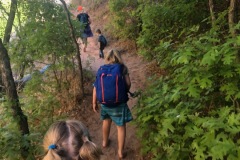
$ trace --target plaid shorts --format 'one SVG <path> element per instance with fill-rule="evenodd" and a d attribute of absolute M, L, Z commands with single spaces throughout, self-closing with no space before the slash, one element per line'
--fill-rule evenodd
<path fill-rule="evenodd" d="M 132 121 L 130 120 L 134 120 L 133 119 L 132 115 L 128 107 L 127 103 L 123 103 L 116 106 L 113 106 L 109 107 L 102 104 L 101 105 L 101 120 L 107 119 L 111 119 L 117 126 L 122 126 L 126 123 Z"/>

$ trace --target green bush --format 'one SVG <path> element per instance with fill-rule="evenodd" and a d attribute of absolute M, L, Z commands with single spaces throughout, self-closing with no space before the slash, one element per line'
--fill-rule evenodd
<path fill-rule="evenodd" d="M 238 62 L 238 49 L 240 46 L 240 36 L 233 38 L 224 35 L 219 28 L 194 37 L 189 36 L 186 41 L 175 49 L 168 49 L 171 43 L 165 45 L 168 52 L 166 56 L 164 66 L 168 70 L 168 75 L 157 80 L 152 81 L 149 89 L 143 94 L 138 106 L 135 110 L 137 116 L 136 123 L 139 127 L 139 135 L 143 140 L 143 153 L 152 153 L 155 159 L 165 159 L 178 160 L 193 159 L 197 160 L 208 159 L 227 159 L 236 160 L 240 158 L 240 145 L 239 140 L 240 123 L 239 119 L 240 113 L 239 107 L 240 93 L 239 79 L 240 73 L 240 65 Z"/>
<path fill-rule="evenodd" d="M 110 27 L 112 32 L 111 34 L 116 37 L 118 38 L 125 39 L 135 40 L 138 35 L 139 31 L 138 22 L 139 21 L 137 12 L 137 8 L 138 4 L 137 0 L 128 0 L 124 1 L 120 0 L 110 0 L 109 3 L 109 7 L 112 18 L 111 22 L 108 26 L 109 29 Z"/>
<path fill-rule="evenodd" d="M 16 32 L 17 37 L 12 40 L 10 44 L 9 52 L 12 64 L 14 64 L 15 68 L 20 68 L 23 66 L 27 69 L 33 66 L 34 61 L 42 62 L 49 58 L 48 61 L 51 57 L 53 61 L 48 63 L 55 63 L 56 58 L 60 58 L 66 56 L 66 55 L 71 56 L 76 53 L 73 41 L 72 40 L 70 31 L 66 16 L 66 13 L 61 5 L 56 3 L 52 0 L 38 0 L 34 1 L 25 1 L 20 3 L 18 7 L 21 8 L 21 12 L 16 15 L 16 22 L 19 18 L 19 23 Z M 72 16 L 72 22 L 74 30 L 76 37 L 80 37 L 80 25 L 79 21 Z"/>
<path fill-rule="evenodd" d="M 139 53 L 149 59 L 156 59 L 156 57 L 159 53 L 154 49 L 163 41 L 171 41 L 176 43 L 185 39 L 187 35 L 188 31 L 191 28 L 196 25 L 200 25 L 203 20 L 208 17 L 208 10 L 204 9 L 205 1 L 194 1 L 196 0 L 184 1 L 180 0 L 174 1 L 165 0 L 163 1 L 154 3 L 152 2 L 147 2 L 143 1 L 139 6 L 139 10 L 141 11 L 139 15 L 141 20 L 141 31 L 139 36 L 137 39 L 137 43 L 139 47 Z M 201 11 L 198 10 L 201 8 Z"/>
<path fill-rule="evenodd" d="M 5 100 L 5 102 L 1 103 L 0 126 L 0 149 L 1 147 L 0 154 L 0 159 L 15 160 L 22 160 L 21 154 L 22 152 L 20 146 L 23 147 L 29 148 L 29 154 L 27 159 L 31 160 L 32 158 L 33 160 L 33 152 L 36 156 L 37 155 L 43 154 L 41 145 L 42 141 L 43 135 L 41 132 L 34 131 L 29 135 L 25 135 L 23 136 L 19 131 L 19 129 L 16 121 L 17 117 L 12 117 L 12 109 L 8 107 L 8 104 Z M 31 129 L 35 129 L 39 127 L 38 125 L 34 124 L 31 128 Z M 31 144 L 31 146 L 28 145 Z"/>

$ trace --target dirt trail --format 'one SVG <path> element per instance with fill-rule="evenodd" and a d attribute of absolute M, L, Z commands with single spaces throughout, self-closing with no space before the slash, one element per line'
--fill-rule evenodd
<path fill-rule="evenodd" d="M 146 64 L 143 60 L 136 55 L 132 53 L 127 53 L 123 55 L 123 59 L 125 63 L 129 68 L 130 76 L 132 84 L 131 91 L 135 91 L 144 88 L 144 85 L 146 77 L 144 73 Z M 104 64 L 104 60 L 98 58 L 98 49 L 96 46 L 96 41 L 95 37 L 88 39 L 89 44 L 86 52 L 82 52 L 81 57 L 83 64 L 83 68 L 90 68 L 95 74 L 99 66 Z M 131 123 L 127 123 L 127 135 L 126 139 L 125 150 L 127 154 L 126 160 L 138 160 L 142 159 L 139 154 L 140 145 L 136 137 L 136 127 Z M 92 115 L 89 115 L 87 119 L 85 119 L 93 140 L 95 142 L 101 147 L 102 141 L 102 134 L 101 129 L 102 123 L 100 119 L 100 115 L 96 114 L 92 111 Z M 103 149 L 104 155 L 101 157 L 105 160 L 112 160 L 117 159 L 117 132 L 115 124 L 112 125 L 110 136 L 111 144 L 107 149 Z M 137 99 L 130 98 L 128 104 L 130 109 L 132 109 L 136 103 Z M 105 52 L 110 50 L 111 46 L 108 46 L 105 50 Z M 89 106 L 91 111 L 91 100 Z"/>
<path fill-rule="evenodd" d="M 90 92 L 83 103 L 84 107 L 81 111 L 74 113 L 75 117 L 81 120 L 86 124 L 89 129 L 93 142 L 100 146 L 101 146 L 102 142 L 102 122 L 100 119 L 100 114 L 94 113 L 92 109 L 91 90 L 90 88 Z M 125 48 L 121 48 L 127 51 L 122 54 L 123 62 L 128 66 L 131 80 L 132 84 L 131 91 L 133 92 L 140 89 L 143 89 L 145 86 L 146 77 L 145 70 L 147 63 L 142 59 L 133 52 L 135 51 L 129 51 Z M 97 36 L 95 35 L 94 37 L 88 38 L 88 46 L 86 52 L 81 51 L 81 57 L 83 68 L 89 69 L 96 73 L 99 66 L 104 64 L 104 60 L 99 58 L 99 51 L 97 47 Z M 127 132 L 126 137 L 125 150 L 124 150 L 127 154 L 125 160 L 144 160 L 140 155 L 140 144 L 136 136 L 136 127 L 131 122 L 127 124 Z M 116 125 L 112 122 L 111 132 L 109 137 L 111 141 L 109 147 L 103 149 L 103 153 L 102 160 L 117 160 L 117 134 Z M 121 49 L 119 46 L 118 42 L 112 42 L 105 48 L 104 52 L 107 53 L 110 49 L 115 48 Z M 137 101 L 137 98 L 130 98 L 128 104 L 131 111 Z M 93 18 L 90 14 L 91 19 L 93 19 L 91 26 L 94 34 L 97 25 L 99 29 L 99 24 L 96 24 L 96 20 L 94 23 L 94 15 Z M 80 48 L 83 48 L 81 44 L 80 43 Z M 78 13 L 74 13 L 75 15 Z"/>

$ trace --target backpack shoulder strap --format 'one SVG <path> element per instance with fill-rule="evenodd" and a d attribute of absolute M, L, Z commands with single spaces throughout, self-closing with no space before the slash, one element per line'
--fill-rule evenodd
<path fill-rule="evenodd" d="M 87 13 L 83 13 L 83 16 L 86 18 L 87 22 L 90 20 L 88 19 L 89 17 Z"/>

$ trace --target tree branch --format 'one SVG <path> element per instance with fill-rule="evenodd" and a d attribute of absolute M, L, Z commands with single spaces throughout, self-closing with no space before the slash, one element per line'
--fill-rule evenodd
<path fill-rule="evenodd" d="M 14 20 L 17 7 L 17 0 L 11 0 L 10 12 L 7 22 L 7 26 L 6 24 L 5 30 L 3 42 L 4 44 L 9 42 L 10 38 L 10 35 L 11 33 Z"/>
<path fill-rule="evenodd" d="M 64 0 L 60 0 L 62 3 L 64 7 L 64 9 L 66 12 L 67 19 L 69 27 L 71 34 L 72 41 L 74 42 L 74 45 L 76 49 L 76 56 L 78 64 L 80 77 L 79 85 L 80 87 L 80 97 L 82 100 L 84 92 L 83 85 L 83 80 L 82 65 L 80 56 L 80 52 L 78 42 L 77 44 L 76 37 L 74 31 L 73 26 L 71 22 L 69 10 L 68 11 L 67 6 Z"/>
<path fill-rule="evenodd" d="M 236 35 L 236 30 L 234 28 L 235 23 L 234 21 L 235 17 L 236 3 L 238 1 L 234 0 L 230 0 L 230 4 L 229 9 L 228 16 L 229 30 L 232 36 L 235 37 Z"/>
<path fill-rule="evenodd" d="M 212 28 L 214 26 L 216 19 L 215 15 L 214 14 L 214 5 L 213 0 L 209 0 L 209 5 L 211 20 L 212 24 Z"/>

